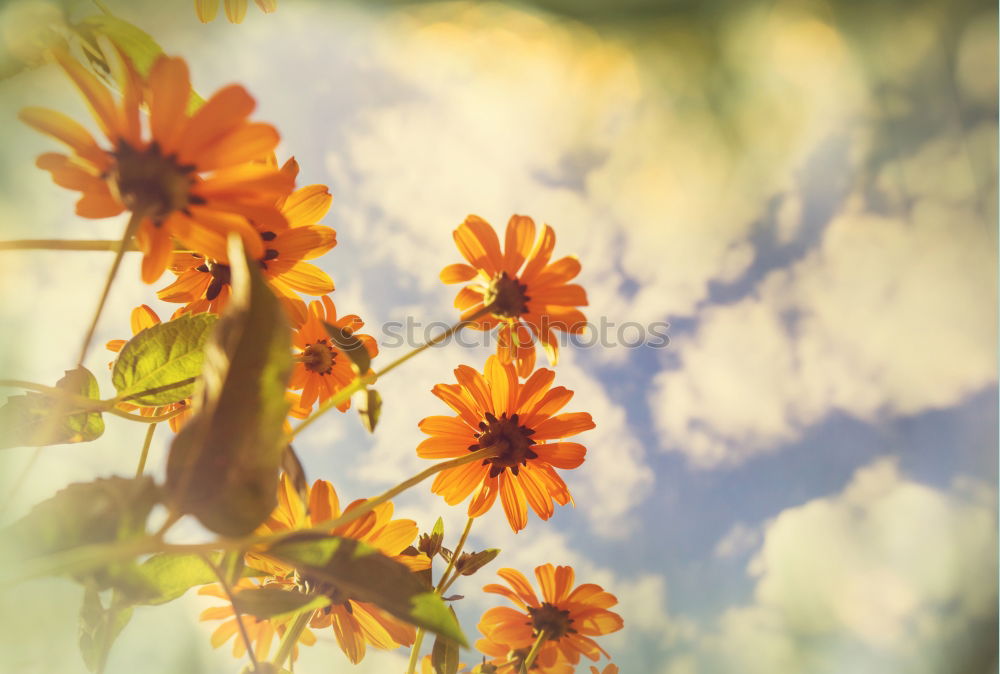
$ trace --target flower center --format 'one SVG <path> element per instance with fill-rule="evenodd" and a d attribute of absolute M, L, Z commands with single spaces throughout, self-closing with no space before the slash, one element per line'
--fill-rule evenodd
<path fill-rule="evenodd" d="M 181 165 L 177 162 L 176 155 L 164 156 L 158 144 L 153 142 L 144 150 L 138 150 L 125 143 L 120 143 L 118 149 L 114 152 L 115 164 L 110 177 L 111 186 L 128 210 L 142 212 L 157 224 L 174 211 L 183 211 L 190 204 L 204 203 L 200 196 L 189 194 L 194 180 L 192 174 L 197 168 L 193 165 Z"/>
<path fill-rule="evenodd" d="M 231 271 L 228 265 L 210 261 L 207 265 L 198 266 L 199 271 L 204 270 L 211 274 L 212 278 L 206 291 L 205 298 L 210 301 L 216 299 L 224 286 L 230 283 L 231 279 Z"/>
<path fill-rule="evenodd" d="M 487 412 L 484 420 L 479 423 L 480 432 L 476 433 L 477 443 L 469 446 L 469 452 L 489 448 L 497 449 L 497 455 L 483 460 L 482 465 L 492 464 L 489 475 L 494 478 L 508 468 L 514 476 L 518 475 L 520 465 L 526 465 L 528 460 L 539 457 L 531 448 L 536 443 L 529 438 L 535 431 L 519 424 L 518 414 L 514 414 L 508 419 L 505 411 L 499 418 Z"/>
<path fill-rule="evenodd" d="M 528 624 L 532 625 L 536 636 L 544 629 L 547 640 L 557 640 L 569 633 L 576 633 L 575 629 L 570 626 L 575 621 L 569 617 L 569 609 L 560 609 L 551 603 L 545 602 L 539 607 L 527 607 L 531 620 Z"/>
<path fill-rule="evenodd" d="M 485 306 L 490 306 L 494 315 L 507 318 L 515 318 L 527 312 L 527 302 L 531 299 L 525 293 L 527 286 L 518 282 L 517 278 L 508 276 L 507 272 L 503 272 L 493 279 L 484 297 Z"/>
<path fill-rule="evenodd" d="M 316 342 L 307 345 L 300 356 L 300 360 L 309 371 L 325 375 L 330 373 L 336 358 L 336 354 L 326 339 L 321 339 Z"/>

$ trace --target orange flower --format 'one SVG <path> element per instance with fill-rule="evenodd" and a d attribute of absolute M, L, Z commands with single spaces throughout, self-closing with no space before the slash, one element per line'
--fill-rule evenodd
<path fill-rule="evenodd" d="M 226 620 L 212 633 L 211 640 L 212 648 L 217 648 L 235 636 L 232 652 L 235 658 L 242 658 L 246 650 L 244 641 L 238 634 L 239 627 L 231 604 L 222 587 L 216 584 L 200 588 L 198 594 L 217 597 L 225 600 L 227 605 L 207 608 L 200 615 L 200 621 L 217 620 Z M 254 654 L 258 661 L 267 660 L 275 635 L 281 637 L 288 628 L 288 621 L 262 619 L 249 615 L 241 615 L 240 619 L 254 648 Z M 293 662 L 298 656 L 298 644 L 312 646 L 316 641 L 315 635 L 307 628 L 302 631 L 292 654 Z M 272 584 L 268 581 L 255 581 L 248 578 L 241 578 L 233 588 L 234 593 L 247 589 L 254 589 L 266 584 Z M 289 591 L 294 591 L 288 582 Z"/>
<path fill-rule="evenodd" d="M 518 674 L 531 649 L 527 647 L 515 649 L 486 639 L 479 639 L 476 644 L 477 649 L 491 659 L 486 667 L 481 666 L 473 671 L 477 673 L 494 672 L 503 672 L 513 674 Z M 575 670 L 574 666 L 559 659 L 557 648 L 554 644 L 546 644 L 541 649 L 530 669 L 531 674 L 574 674 Z"/>
<path fill-rule="evenodd" d="M 574 394 L 562 386 L 551 388 L 555 372 L 539 368 L 525 383 L 519 383 L 514 367 L 490 355 L 482 375 L 472 367 L 461 365 L 454 371 L 458 384 L 438 384 L 431 391 L 457 412 L 457 416 L 432 416 L 422 420 L 418 426 L 430 436 L 417 446 L 417 455 L 430 459 L 450 459 L 490 447 L 497 449 L 497 456 L 442 471 L 432 485 L 432 491 L 443 496 L 449 505 L 455 505 L 474 493 L 468 511 L 469 517 L 477 517 L 489 510 L 499 495 L 509 522 L 515 533 L 526 526 L 528 504 L 543 521 L 554 513 L 553 499 L 561 506 L 571 501 L 570 491 L 554 469 L 571 469 L 583 464 L 586 449 L 579 443 L 558 441 L 595 427 L 590 414 L 585 412 L 556 414 Z"/>
<path fill-rule="evenodd" d="M 56 59 L 84 95 L 111 147 L 104 150 L 88 131 L 64 114 L 40 108 L 26 108 L 20 112 L 21 120 L 71 147 L 73 156 L 51 153 L 42 154 L 35 163 L 49 172 L 58 185 L 83 192 L 76 208 L 77 215 L 90 218 L 114 217 L 126 210 L 143 216 L 134 237 L 143 254 L 142 277 L 148 284 L 158 279 L 168 264 L 175 237 L 183 246 L 215 260 L 227 260 L 226 239 L 229 233 L 239 233 L 249 254 L 259 259 L 264 253 L 263 241 L 248 219 L 273 232 L 288 227 L 274 202 L 291 191 L 294 181 L 285 173 L 253 161 L 267 156 L 279 142 L 278 132 L 270 125 L 247 121 L 256 103 L 240 85 L 225 86 L 192 115 L 187 112 L 191 90 L 187 66 L 182 59 L 160 56 L 143 82 L 128 62 L 112 61 L 123 92 L 120 104 L 97 78 L 65 54 L 57 53 Z M 149 138 L 144 140 L 139 111 L 145 94 L 149 112 Z"/>
<path fill-rule="evenodd" d="M 157 407 L 143 406 L 138 406 L 125 402 L 117 404 L 118 408 L 127 411 L 137 410 L 142 416 L 160 416 L 178 410 L 185 410 L 179 414 L 170 418 L 168 423 L 175 434 L 191 415 L 190 400 L 185 400 L 179 402 Z M 131 327 L 133 336 L 161 322 L 155 310 L 144 304 L 132 310 L 131 315 Z M 128 340 L 115 339 L 107 342 L 106 348 L 118 354 Z M 110 362 L 108 367 L 113 367 L 114 362 Z"/>
<path fill-rule="evenodd" d="M 415 638 L 415 628 L 392 616 L 373 604 L 352 599 L 336 587 L 326 587 L 321 590 L 333 598 L 333 603 L 315 612 L 309 624 L 315 629 L 331 627 L 341 648 L 355 665 L 363 659 L 367 644 L 383 649 L 391 649 L 412 644 Z M 402 554 L 418 536 L 418 527 L 414 521 L 406 519 L 392 520 L 393 504 L 389 502 L 378 506 L 369 513 L 346 525 L 330 530 L 332 534 L 364 542 L 415 571 L 428 569 L 431 561 L 424 555 Z M 278 506 L 269 518 L 256 532 L 261 535 L 310 527 L 341 515 L 338 496 L 329 481 L 316 480 L 308 492 L 308 510 L 287 476 L 283 476 L 279 487 Z M 249 553 L 246 558 L 247 565 L 282 579 L 292 578 L 295 571 L 262 558 L 254 553 Z M 345 513 L 366 502 L 363 498 L 346 506 Z"/>
<path fill-rule="evenodd" d="M 247 9 L 247 0 L 225 0 L 225 10 L 228 20 L 232 23 L 242 23 Z M 204 23 L 210 22 L 215 18 L 218 8 L 218 0 L 195 0 L 196 11 L 200 21 Z M 273 13 L 277 8 L 277 0 L 254 0 L 263 13 Z"/>
<path fill-rule="evenodd" d="M 287 197 L 281 197 L 275 204 L 287 221 L 289 227 L 276 232 L 257 227 L 265 248 L 259 260 L 262 275 L 282 301 L 294 326 L 300 326 L 307 318 L 306 305 L 297 293 L 319 296 L 334 291 L 334 284 L 328 275 L 316 266 L 304 261 L 318 257 L 336 246 L 336 232 L 332 228 L 316 224 L 329 210 L 332 198 L 325 185 L 310 185 L 297 190 Z M 159 299 L 169 302 L 186 303 L 176 314 L 205 312 L 220 313 L 230 298 L 230 270 L 227 264 L 205 258 L 200 254 L 174 253 L 170 269 L 179 276 L 174 282 L 157 293 Z M 298 165 L 291 158 L 281 170 L 294 179 L 298 172 Z"/>
<path fill-rule="evenodd" d="M 292 411 L 293 416 L 305 418 L 317 400 L 321 403 L 351 383 L 355 376 L 350 360 L 333 342 L 323 323 L 325 322 L 350 332 L 362 342 L 370 357 L 374 358 L 378 351 L 375 341 L 368 335 L 356 333 L 364 324 L 357 315 L 347 315 L 338 319 L 334 302 L 326 295 L 320 301 L 310 302 L 309 315 L 305 322 L 293 335 L 293 344 L 299 350 L 288 388 L 302 391 L 300 402 Z M 347 400 L 337 406 L 342 412 L 349 408 L 351 400 Z"/>
<path fill-rule="evenodd" d="M 553 366 L 557 363 L 558 342 L 553 330 L 580 334 L 585 328 L 585 315 L 575 307 L 587 305 L 587 295 L 581 286 L 569 283 L 580 271 L 579 261 L 571 255 L 549 264 L 555 241 L 554 231 L 548 225 L 535 243 L 535 223 L 530 217 L 515 215 L 510 218 L 506 231 L 504 253 L 492 226 L 477 216 L 471 215 L 454 231 L 454 239 L 460 251 L 470 264 L 451 264 L 442 270 L 440 277 L 444 283 L 477 282 L 466 286 L 456 295 L 455 306 L 461 310 L 463 318 L 470 318 L 488 307 L 491 311 L 471 324 L 479 330 L 490 330 L 499 325 L 497 353 L 504 362 L 516 361 L 519 375 L 526 378 L 535 367 L 535 338 L 539 339 Z"/>
<path fill-rule="evenodd" d="M 596 662 L 601 655 L 611 657 L 591 638 L 619 630 L 624 625 L 621 616 L 607 609 L 618 603 L 616 597 L 594 584 L 583 584 L 573 589 L 575 577 L 572 567 L 546 564 L 536 567 L 535 573 L 542 591 L 542 602 L 538 599 L 528 580 L 519 572 L 510 568 L 501 569 L 497 574 L 510 586 L 491 584 L 485 586 L 483 591 L 503 595 L 520 608 L 500 607 L 489 609 L 483 616 L 478 626 L 487 639 L 477 641 L 477 648 L 496 651 L 497 645 L 506 646 L 509 651 L 529 650 L 543 630 L 545 639 L 535 661 L 542 668 L 554 668 L 563 661 L 575 666 L 583 655 Z"/>

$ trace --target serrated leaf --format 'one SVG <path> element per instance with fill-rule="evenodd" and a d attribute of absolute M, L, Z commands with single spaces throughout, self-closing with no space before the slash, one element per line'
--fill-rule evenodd
<path fill-rule="evenodd" d="M 218 319 L 214 314 L 202 313 L 184 315 L 173 320 L 155 325 L 141 331 L 123 346 L 112 370 L 112 382 L 121 398 L 138 405 L 159 406 L 179 402 L 190 397 L 195 389 L 195 378 L 201 374 L 204 358 L 204 346 Z"/>
<path fill-rule="evenodd" d="M 324 322 L 325 327 L 334 345 L 350 359 L 355 374 L 360 375 L 366 374 L 370 370 L 371 362 L 371 357 L 364 345 L 364 343 L 349 330 Z"/>
<path fill-rule="evenodd" d="M 228 537 L 246 536 L 262 523 L 275 507 L 279 471 L 285 446 L 283 425 L 288 408 L 285 392 L 291 369 L 291 332 L 281 304 L 261 277 L 257 262 L 247 259 L 238 236 L 230 236 L 229 253 L 232 296 L 206 345 L 203 373 L 195 393 L 197 410 L 173 440 L 168 459 L 166 485 L 172 507 L 178 512 L 193 514 L 208 529 Z"/>
<path fill-rule="evenodd" d="M 367 431 L 373 433 L 380 417 L 382 405 L 382 399 L 379 393 L 373 389 L 367 389 L 355 395 L 358 400 L 357 408 L 363 424 Z"/>
<path fill-rule="evenodd" d="M 92 672 L 103 672 L 108 653 L 115 640 L 132 616 L 133 611 L 132 607 L 120 607 L 113 605 L 105 610 L 96 587 L 89 586 L 85 593 L 80 615 L 78 642 L 85 665 Z"/>
<path fill-rule="evenodd" d="M 309 594 L 292 590 L 284 589 L 275 585 L 270 585 L 262 587 L 242 590 L 233 594 L 234 604 L 240 613 L 251 615 L 261 619 L 276 617 L 295 615 L 304 611 L 322 608 L 332 603 L 330 597 L 318 594 Z"/>
<path fill-rule="evenodd" d="M 73 395 L 75 399 L 42 393 L 31 392 L 18 396 L 11 396 L 0 410 L 0 449 L 22 446 L 44 446 L 56 444 L 68 444 L 93 441 L 103 434 L 105 427 L 101 412 L 80 412 L 82 399 L 100 403 L 100 392 L 94 375 L 85 368 L 81 367 L 67 372 L 56 384 L 56 388 Z"/>
<path fill-rule="evenodd" d="M 459 646 L 453 641 L 439 635 L 435 639 L 432 650 L 431 661 L 435 674 L 457 674 L 459 666 Z M 454 610 L 449 606 L 449 610 L 454 617 L 455 615 Z"/>
<path fill-rule="evenodd" d="M 371 602 L 400 619 L 451 639 L 462 645 L 468 645 L 458 622 L 440 597 L 426 587 L 419 577 L 404 565 L 382 554 L 373 547 L 352 539 L 312 534 L 298 534 L 282 540 L 263 553 L 281 563 L 295 567 L 303 577 L 334 586 L 341 594 L 360 601 Z"/>

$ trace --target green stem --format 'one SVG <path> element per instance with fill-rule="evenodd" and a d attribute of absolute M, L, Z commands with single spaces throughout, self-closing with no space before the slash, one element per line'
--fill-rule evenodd
<path fill-rule="evenodd" d="M 158 415 L 147 416 L 132 414 L 112 407 L 105 410 L 104 411 L 115 416 L 139 423 L 154 424 L 166 421 L 183 413 L 186 408 L 180 408 L 164 414 Z"/>
<path fill-rule="evenodd" d="M 283 637 L 278 652 L 273 660 L 276 670 L 280 671 L 284 663 L 293 653 L 299 638 L 306 627 L 314 611 L 309 611 L 304 611 L 298 615 L 295 621 Z"/>
<path fill-rule="evenodd" d="M 439 597 L 451 583 L 446 583 L 449 573 L 454 569 L 456 561 L 461 553 L 470 531 L 473 522 L 473 518 L 469 517 L 462 534 L 457 545 L 451 555 L 449 562 L 434 591 Z M 420 627 L 417 631 L 409 660 L 407 674 L 415 674 L 417 662 L 419 661 L 419 653 L 425 633 L 424 627 Z"/>
<path fill-rule="evenodd" d="M 290 443 L 292 439 L 326 412 L 348 400 L 354 393 L 361 390 L 423 351 L 448 339 L 459 330 L 475 320 L 491 312 L 493 307 L 485 307 L 473 315 L 454 324 L 449 329 L 420 346 L 414 349 L 395 360 L 379 371 L 356 377 L 348 386 L 326 400 L 308 417 L 304 420 L 286 436 L 286 443 Z"/>
<path fill-rule="evenodd" d="M 123 233 L 120 244 L 115 252 L 115 256 L 99 300 L 98 305 L 83 342 L 78 360 L 77 367 L 82 367 L 94 335 L 98 323 L 119 268 L 127 245 L 144 217 L 141 211 L 133 211 Z"/>
<path fill-rule="evenodd" d="M 14 240 L 0 241 L 0 251 L 7 250 L 43 250 L 117 252 L 121 248 L 122 242 L 118 240 L 105 240 L 101 239 L 81 240 L 37 239 Z M 135 243 L 130 241 L 125 244 L 125 251 L 138 251 L 139 249 Z"/>
<path fill-rule="evenodd" d="M 207 554 L 200 555 L 205 564 L 209 566 L 217 578 L 233 609 L 233 613 L 236 620 L 241 637 L 243 641 L 252 666 L 252 672 L 259 672 L 259 664 L 254 653 L 252 641 L 250 640 L 249 635 L 243 622 L 243 617 L 240 613 L 235 601 L 233 593 L 229 583 L 220 569 L 215 565 Z"/>
<path fill-rule="evenodd" d="M 149 425 L 146 433 L 136 473 L 137 478 L 142 476 L 155 430 L 157 425 L 155 422 Z"/>
<path fill-rule="evenodd" d="M 546 630 L 541 629 L 535 641 L 522 664 L 521 674 L 528 674 L 528 673 L 536 658 L 540 649 L 546 638 Z"/>

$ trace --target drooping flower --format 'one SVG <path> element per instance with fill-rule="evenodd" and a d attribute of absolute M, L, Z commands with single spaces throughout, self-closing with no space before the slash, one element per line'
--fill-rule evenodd
<path fill-rule="evenodd" d="M 341 648 L 355 665 L 364 657 L 367 645 L 382 649 L 392 649 L 413 644 L 416 628 L 392 616 L 373 604 L 353 599 L 350 595 L 333 586 L 309 587 L 311 592 L 322 592 L 334 599 L 331 604 L 315 612 L 310 622 L 311 627 L 318 629 L 331 627 Z M 389 502 L 378 506 L 369 513 L 345 525 L 333 529 L 328 533 L 364 542 L 416 572 L 429 568 L 430 560 L 424 555 L 403 554 L 418 536 L 417 523 L 407 519 L 392 519 L 393 505 Z M 269 518 L 256 532 L 261 535 L 316 526 L 325 521 L 339 517 L 342 513 L 336 491 L 328 481 L 316 480 L 308 492 L 308 509 L 287 476 L 283 476 L 279 486 L 278 505 Z M 252 552 L 246 556 L 247 565 L 280 579 L 291 579 L 295 569 L 287 568 Z M 364 498 L 351 503 L 344 509 L 345 513 L 365 503 Z"/>
<path fill-rule="evenodd" d="M 55 183 L 83 193 L 75 208 L 78 215 L 90 218 L 113 217 L 127 210 L 142 217 L 134 238 L 143 254 L 142 277 L 148 284 L 159 278 L 170 260 L 174 238 L 187 248 L 215 260 L 227 260 L 227 237 L 231 232 L 240 235 L 249 254 L 258 259 L 264 254 L 263 240 L 248 220 L 272 231 L 284 230 L 288 225 L 274 203 L 293 190 L 293 178 L 256 160 L 266 157 L 278 143 L 279 135 L 271 125 L 247 121 L 256 103 L 240 85 L 222 88 L 194 113 L 187 112 L 191 89 L 187 65 L 182 59 L 160 56 L 145 79 L 139 77 L 128 60 L 109 59 L 123 90 L 121 101 L 116 103 L 112 93 L 92 74 L 65 53 L 56 52 L 56 59 L 83 94 L 111 147 L 104 149 L 85 128 L 61 113 L 41 108 L 26 108 L 19 113 L 22 121 L 68 145 L 73 154 L 44 153 L 35 164 L 51 173 Z M 139 116 L 142 102 L 149 107 L 148 138 Z"/>
<path fill-rule="evenodd" d="M 568 256 L 549 263 L 555 243 L 555 233 L 548 224 L 535 242 L 535 222 L 528 216 L 512 215 L 507 225 L 503 253 L 494 229 L 479 216 L 471 215 L 453 233 L 458 248 L 469 264 L 459 263 L 447 265 L 439 276 L 444 283 L 475 282 L 463 287 L 455 298 L 455 305 L 465 320 L 478 315 L 486 308 L 490 308 L 487 314 L 474 319 L 470 326 L 487 331 L 499 326 L 497 353 L 504 362 L 516 362 L 520 377 L 527 377 L 534 368 L 536 338 L 547 353 L 551 365 L 557 364 L 558 339 L 553 330 L 577 334 L 585 329 L 585 315 L 576 307 L 588 305 L 586 292 L 580 285 L 569 283 L 580 271 L 580 263 L 574 256 Z"/>
<path fill-rule="evenodd" d="M 490 356 L 482 374 L 465 364 L 454 370 L 458 384 L 438 384 L 431 391 L 457 412 L 457 416 L 432 416 L 422 420 L 418 426 L 430 436 L 418 445 L 417 454 L 423 458 L 440 460 L 461 457 L 472 451 L 494 448 L 496 456 L 442 471 L 432 484 L 432 491 L 443 496 L 451 506 L 473 495 L 468 510 L 469 517 L 477 517 L 489 510 L 499 495 L 509 523 L 515 532 L 525 528 L 528 504 L 543 521 L 554 513 L 553 500 L 561 506 L 571 501 L 569 490 L 555 469 L 574 469 L 583 463 L 586 450 L 582 444 L 561 441 L 595 426 L 590 414 L 585 412 L 557 414 L 572 397 L 573 392 L 561 386 L 553 387 L 554 371 L 538 369 L 522 384 L 512 364 L 503 362 L 495 356 Z"/>
<path fill-rule="evenodd" d="M 162 406 L 139 406 L 126 402 L 119 403 L 117 407 L 125 411 L 136 411 L 143 416 L 160 416 L 179 410 L 183 410 L 168 420 L 171 429 L 176 433 L 191 414 L 190 399 Z M 144 304 L 133 309 L 131 313 L 131 329 L 134 336 L 146 329 L 157 325 L 161 322 L 155 311 L 147 305 Z M 115 339 L 107 342 L 106 348 L 115 353 L 119 353 L 128 340 Z M 108 365 L 113 368 L 114 361 Z"/>
<path fill-rule="evenodd" d="M 225 12 L 229 21 L 237 24 L 242 22 L 245 16 L 247 8 L 247 0 L 224 0 Z M 196 12 L 200 21 L 204 23 L 211 22 L 215 18 L 218 8 L 218 0 L 195 0 Z M 254 0 L 263 13 L 273 13 L 277 8 L 277 0 Z"/>
<path fill-rule="evenodd" d="M 324 271 L 306 261 L 324 254 L 336 245 L 336 232 L 332 228 L 316 224 L 329 210 L 332 198 L 325 185 L 310 185 L 299 189 L 289 196 L 279 198 L 275 205 L 287 221 L 288 227 L 277 232 L 257 227 L 264 244 L 264 252 L 258 260 L 262 275 L 281 300 L 294 326 L 300 326 L 307 318 L 306 304 L 297 293 L 321 296 L 334 290 L 334 283 Z M 170 268 L 179 278 L 157 293 L 160 300 L 185 303 L 176 314 L 206 312 L 221 313 L 231 294 L 229 266 L 223 262 L 205 258 L 201 254 L 174 253 Z M 293 158 L 281 168 L 294 180 L 299 170 Z"/>
<path fill-rule="evenodd" d="M 327 295 L 320 300 L 310 302 L 308 319 L 293 333 L 293 344 L 298 352 L 289 385 L 289 389 L 302 391 L 299 405 L 292 410 L 292 415 L 304 418 L 316 402 L 323 402 L 351 383 L 355 376 L 350 360 L 334 342 L 323 323 L 328 323 L 349 332 L 361 341 L 370 357 L 374 358 L 378 351 L 376 341 L 368 335 L 356 333 L 364 324 L 357 315 L 348 315 L 338 318 L 334 303 Z M 349 399 L 337 406 L 342 411 L 348 409 L 350 405 Z"/>
<path fill-rule="evenodd" d="M 232 651 L 234 657 L 242 658 L 246 651 L 244 640 L 239 634 L 239 626 L 232 606 L 227 595 L 221 586 L 216 584 L 205 586 L 199 589 L 198 594 L 216 597 L 227 601 L 226 605 L 206 608 L 200 615 L 200 621 L 225 620 L 212 634 L 211 641 L 213 648 L 219 648 L 231 638 L 235 638 Z M 240 617 L 257 660 L 262 661 L 267 659 L 275 636 L 282 637 L 289 626 L 289 620 L 263 619 L 244 614 Z M 316 636 L 306 627 L 300 635 L 291 655 L 293 662 L 298 656 L 298 644 L 312 646 L 316 641 Z M 265 584 L 272 585 L 269 578 L 263 581 L 241 578 L 232 589 L 236 593 L 242 590 L 258 588 Z M 281 583 L 291 591 L 295 591 L 291 583 Z"/>
<path fill-rule="evenodd" d="M 582 655 L 595 661 L 602 655 L 610 657 L 592 638 L 620 630 L 623 625 L 621 616 L 607 609 L 617 604 L 617 598 L 598 585 L 587 583 L 574 588 L 575 576 L 572 567 L 543 564 L 534 570 L 542 592 L 541 602 L 525 576 L 514 569 L 503 568 L 497 573 L 508 585 L 488 584 L 483 591 L 502 595 L 518 607 L 498 607 L 487 610 L 478 626 L 485 638 L 476 643 L 477 648 L 496 651 L 498 645 L 518 654 L 530 648 L 544 630 L 543 642 L 535 661 L 540 668 L 555 668 L 561 663 L 578 664 Z"/>

